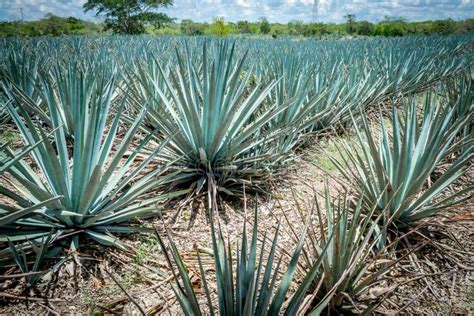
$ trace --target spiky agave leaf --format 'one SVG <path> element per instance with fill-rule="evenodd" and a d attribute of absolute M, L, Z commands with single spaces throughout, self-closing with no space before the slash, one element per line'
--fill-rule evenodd
<path fill-rule="evenodd" d="M 31 272 L 28 267 L 28 262 L 23 248 L 19 247 L 17 248 L 11 240 L 7 237 L 8 244 L 13 258 L 20 269 L 25 276 L 27 286 L 34 284 L 39 278 L 49 271 L 37 271 L 47 253 L 48 245 L 51 239 L 51 233 L 40 241 L 39 251 L 35 251 L 35 256 L 34 265 Z M 17 209 L 13 208 L 6 210 L 0 207 L 0 227 L 4 227 L 24 217 L 31 216 L 34 212 L 47 206 L 60 199 L 62 196 L 58 196 L 33 205 L 29 207 Z M 0 160 L 5 160 L 1 163 L 0 176 L 11 168 L 21 159 L 32 151 L 40 142 L 32 146 L 28 146 L 20 152 L 12 154 L 12 152 L 8 147 L 8 143 L 4 145 L 0 146 Z M 34 250 L 39 248 L 37 247 L 31 247 Z M 0 266 L 2 265 L 0 258 Z"/>
<path fill-rule="evenodd" d="M 39 76 L 38 71 L 42 58 L 37 55 L 25 45 L 17 45 L 14 49 L 10 49 L 6 55 L 6 60 L 0 68 L 0 82 L 2 82 L 9 87 L 11 91 L 11 85 L 17 86 L 17 91 L 21 91 L 23 93 L 34 102 L 39 100 L 38 91 L 35 87 Z"/>
<path fill-rule="evenodd" d="M 34 260 L 31 269 L 27 254 L 23 247 L 17 247 L 12 241 L 8 239 L 9 249 L 14 260 L 22 273 L 25 277 L 26 287 L 31 287 L 46 274 L 55 271 L 70 258 L 70 254 L 58 261 L 51 267 L 45 270 L 40 270 L 40 267 L 47 256 L 53 256 L 59 252 L 60 248 L 56 246 L 54 250 L 49 249 L 53 236 L 51 231 L 47 236 L 45 236 L 40 240 L 30 242 L 31 248 L 34 255 Z"/>
<path fill-rule="evenodd" d="M 73 143 L 72 148 L 66 140 L 66 132 L 61 127 L 65 119 L 61 114 L 61 109 L 52 103 L 50 107 L 51 120 L 57 128 L 52 131 L 53 143 L 41 127 L 37 127 L 28 113 L 21 107 L 8 106 L 9 113 L 21 133 L 25 143 L 33 148 L 30 153 L 31 158 L 37 166 L 37 171 L 28 165 L 26 161 L 19 160 L 9 167 L 0 186 L 0 193 L 16 202 L 16 206 L 0 204 L 2 218 L 0 242 L 4 243 L 9 239 L 16 242 L 23 242 L 15 246 L 25 250 L 32 250 L 31 242 L 37 242 L 53 231 L 54 240 L 69 240 L 72 249 L 77 249 L 78 234 L 82 234 L 104 245 L 112 245 L 125 249 L 124 245 L 110 233 L 124 233 L 137 231 L 137 227 L 131 227 L 126 223 L 137 218 L 157 214 L 160 208 L 156 204 L 182 192 L 174 192 L 137 201 L 137 197 L 167 181 L 168 175 L 160 176 L 167 166 L 160 167 L 140 178 L 139 173 L 148 165 L 162 146 L 157 146 L 152 155 L 142 161 L 136 161 L 137 156 L 144 146 L 150 145 L 151 136 L 145 137 L 129 152 L 146 110 L 146 106 L 121 139 L 117 137 L 120 119 L 120 115 L 110 116 L 110 103 L 114 89 L 113 81 L 99 76 L 91 83 L 82 82 L 74 87 L 69 87 L 78 98 L 88 100 L 84 104 L 73 111 L 74 126 L 72 131 Z M 13 152 L 6 150 L 6 157 L 0 158 L 0 169 L 9 164 L 9 159 L 15 159 Z M 8 249 L 0 250 L 0 258 L 9 257 Z M 37 207 L 43 200 L 51 203 Z M 78 78 L 87 79 L 78 74 Z"/>
<path fill-rule="evenodd" d="M 0 124 L 2 124 L 2 125 L 7 123 L 9 119 L 9 116 L 7 112 L 6 111 L 6 103 L 10 101 L 7 101 L 7 96 L 2 93 L 0 93 Z"/>
<path fill-rule="evenodd" d="M 129 111 L 124 115 L 123 119 L 126 121 L 133 121 L 133 116 L 139 114 L 144 104 L 148 104 L 148 111 L 154 113 L 154 115 L 146 115 L 143 122 L 142 127 L 145 131 L 152 133 L 159 124 L 154 119 L 159 113 L 166 110 L 157 88 L 158 86 L 161 91 L 165 91 L 165 78 L 170 76 L 168 72 L 163 76 L 158 65 L 160 60 L 155 56 L 153 56 L 152 61 L 136 61 L 133 65 L 132 69 L 126 71 L 124 85 L 128 91 L 127 100 Z M 169 67 L 164 70 L 169 72 Z"/>
<path fill-rule="evenodd" d="M 325 89 L 317 92 L 313 90 L 313 82 L 315 78 L 316 69 L 309 66 L 308 61 L 301 58 L 297 55 L 284 55 L 274 54 L 274 58 L 269 61 L 271 65 L 266 74 L 265 82 L 271 83 L 275 79 L 276 83 L 275 89 L 269 93 L 267 105 L 271 107 L 288 105 L 284 110 L 276 116 L 265 126 L 265 130 L 269 130 L 291 126 L 293 127 L 290 131 L 283 136 L 278 138 L 275 145 L 288 151 L 293 150 L 301 143 L 305 140 L 305 136 L 309 136 L 315 126 L 323 121 L 330 116 L 335 120 L 336 112 L 328 107 L 321 106 L 323 103 L 328 104 L 334 100 L 327 100 L 330 94 L 331 89 Z"/>
<path fill-rule="evenodd" d="M 257 212 L 257 207 L 254 212 L 254 224 L 250 243 L 247 237 L 246 223 L 242 232 L 242 244 L 235 249 L 232 249 L 230 243 L 226 243 L 221 228 L 216 231 L 213 221 L 211 225 L 213 257 L 216 274 L 217 300 L 219 315 L 276 315 L 282 313 L 286 310 L 285 315 L 292 315 L 297 311 L 321 264 L 327 247 L 321 250 L 321 258 L 312 265 L 310 271 L 298 286 L 296 294 L 288 298 L 288 291 L 294 277 L 303 245 L 305 233 L 303 233 L 290 259 L 286 272 L 281 274 L 282 257 L 277 257 L 277 250 L 279 231 L 279 224 L 272 238 L 267 238 L 267 233 L 264 234 L 260 252 L 258 251 L 257 238 L 258 233 Z M 166 246 L 158 231 L 155 232 L 171 269 L 176 283 L 173 288 L 185 314 L 190 315 L 202 315 L 204 311 L 200 307 L 184 263 L 172 239 L 168 233 L 169 251 Z M 206 299 L 208 311 L 214 316 L 216 307 L 211 298 L 211 294 L 199 253 L 197 253 Z M 329 303 L 330 295 L 316 305 L 321 310 Z M 174 274 L 175 265 L 178 270 L 178 274 Z M 233 252 L 237 252 L 237 257 L 233 258 Z M 264 253 L 269 248 L 268 255 Z M 272 243 L 267 245 L 268 239 Z"/>
<path fill-rule="evenodd" d="M 373 215 L 377 207 L 366 210 L 361 196 L 356 202 L 350 199 L 347 192 L 335 199 L 331 198 L 327 185 L 321 203 L 316 194 L 314 203 L 319 224 L 319 228 L 308 228 L 308 245 L 304 257 L 307 263 L 311 263 L 320 257 L 321 250 L 327 247 L 317 278 L 313 283 L 314 296 L 316 300 L 326 297 L 328 293 L 332 293 L 329 305 L 329 310 L 340 313 L 351 311 L 366 313 L 372 310 L 382 302 L 382 300 L 368 305 L 357 301 L 357 296 L 372 286 L 398 262 L 397 260 L 389 260 L 385 248 L 377 249 L 376 245 L 379 239 L 380 231 L 378 224 L 381 214 L 374 220 Z"/>
<path fill-rule="evenodd" d="M 470 113 L 474 112 L 474 75 L 470 72 L 468 72 L 463 75 L 457 78 L 447 82 L 445 85 L 441 85 L 441 89 L 440 93 L 444 93 L 447 94 L 447 100 L 452 104 L 451 106 L 456 108 L 455 113 L 453 116 L 453 121 L 462 118 Z M 466 123 L 462 131 L 463 136 L 466 137 L 474 132 L 474 123 L 472 119 L 471 121 Z"/>
<path fill-rule="evenodd" d="M 209 50 L 204 43 L 202 62 L 197 68 L 188 49 L 177 55 L 178 62 L 176 68 L 169 73 L 173 74 L 168 79 L 166 70 L 159 64 L 165 88 L 157 82 L 155 88 L 161 99 L 164 109 L 160 111 L 149 111 L 155 126 L 165 138 L 173 138 L 165 147 L 160 159 L 167 161 L 178 160 L 175 164 L 182 172 L 177 181 L 192 184 L 198 192 L 210 178 L 214 179 L 221 191 L 232 193 L 234 187 L 247 181 L 247 186 L 258 186 L 258 180 L 271 174 L 289 154 L 288 150 L 274 145 L 273 141 L 294 127 L 290 126 L 264 131 L 263 127 L 286 108 L 288 104 L 269 107 L 263 107 L 263 103 L 276 83 L 265 86 L 260 85 L 247 92 L 247 81 L 252 71 L 248 71 L 241 81 L 240 77 L 246 66 L 245 56 L 236 60 L 234 56 L 235 45 L 228 42 L 221 42 L 216 46 L 214 55 L 209 57 Z"/>
<path fill-rule="evenodd" d="M 365 115 L 361 113 L 361 128 L 354 123 L 357 137 L 357 143 L 363 149 L 359 150 L 354 146 L 344 141 L 341 150 L 341 159 L 331 159 L 344 176 L 355 185 L 361 195 L 363 191 L 368 205 L 376 204 L 379 213 L 386 209 L 389 213 L 389 222 L 400 226 L 409 225 L 437 213 L 459 201 L 461 195 L 472 190 L 472 186 L 440 199 L 439 194 L 467 171 L 467 165 L 473 156 L 473 135 L 468 135 L 462 140 L 458 139 L 459 133 L 472 118 L 472 112 L 453 120 L 456 106 L 441 106 L 430 93 L 426 98 L 421 117 L 418 113 L 416 100 L 411 100 L 405 105 L 402 118 L 394 105 L 392 109 L 392 129 L 390 134 L 382 119 L 380 124 L 381 134 L 378 143 Z M 460 148 L 465 147 L 462 153 L 446 171 L 426 189 L 426 184 L 433 171 L 448 154 Z"/>

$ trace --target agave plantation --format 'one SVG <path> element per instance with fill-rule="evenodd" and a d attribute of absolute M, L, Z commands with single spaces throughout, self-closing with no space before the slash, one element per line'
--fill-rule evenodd
<path fill-rule="evenodd" d="M 256 315 L 337 312 L 373 312 L 384 302 L 382 297 L 369 303 L 357 301 L 361 294 L 384 277 L 403 257 L 398 252 L 405 243 L 397 242 L 415 226 L 452 211 L 472 197 L 473 185 L 468 175 L 473 159 L 474 36 L 470 35 L 329 41 L 277 39 L 267 40 L 170 37 L 118 37 L 0 38 L 0 129 L 12 129 L 19 138 L 14 141 L 0 141 L 0 267 L 9 274 L 26 277 L 26 287 L 34 287 L 48 273 L 58 271 L 69 262 L 79 263 L 93 244 L 127 252 L 134 251 L 124 240 L 138 234 L 157 233 L 162 261 L 172 277 L 170 283 L 184 314 Z M 271 196 L 295 165 L 302 151 L 316 146 L 324 138 L 338 139 L 337 152 L 324 153 L 334 166 L 345 192 L 336 196 L 332 190 L 313 191 L 311 211 L 298 206 L 298 221 L 304 229 L 292 228 L 292 220 L 281 221 L 271 233 L 257 226 L 260 200 Z M 197 290 L 169 226 L 157 230 L 156 222 L 172 217 L 178 207 L 201 200 L 208 214 L 213 273 L 206 269 L 197 250 L 198 270 L 202 283 Z M 220 213 L 223 200 L 247 207 L 247 200 L 255 204 L 254 220 L 244 225 L 240 240 L 230 243 L 221 227 Z M 281 255 L 279 236 L 290 229 L 294 248 Z M 247 226 L 253 227 L 248 241 Z"/>

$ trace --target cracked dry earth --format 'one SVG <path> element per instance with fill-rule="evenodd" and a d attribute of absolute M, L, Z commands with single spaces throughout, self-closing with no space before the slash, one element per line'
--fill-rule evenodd
<path fill-rule="evenodd" d="M 82 247 L 80 267 L 72 261 L 53 275 L 47 275 L 35 289 L 25 294 L 23 280 L 0 279 L 0 314 L 116 313 L 139 314 L 138 310 L 111 278 L 110 273 L 130 295 L 149 313 L 176 315 L 182 314 L 170 285 L 171 275 L 154 234 L 138 234 L 122 238 L 135 252 L 126 253 L 92 244 Z M 474 229 L 473 198 L 457 208 L 450 214 L 438 217 L 424 228 L 423 234 L 432 237 L 433 241 L 400 262 L 384 281 L 362 295 L 376 297 L 398 285 L 392 294 L 378 309 L 377 313 L 392 314 L 398 311 L 410 314 L 457 314 L 466 315 L 474 312 L 474 260 Z M 284 181 L 274 182 L 273 195 L 260 198 L 257 204 L 260 241 L 265 231 L 269 237 L 275 229 L 278 221 L 281 221 L 279 252 L 287 259 L 294 248 L 304 225 L 301 219 L 311 209 L 315 192 L 323 192 L 326 181 L 332 195 L 336 196 L 342 189 L 338 182 L 340 178 L 332 165 L 322 158 L 322 151 L 313 146 L 303 151 L 293 164 L 293 169 L 286 172 Z M 200 252 L 211 290 L 216 292 L 212 281 L 213 269 L 210 230 L 203 207 L 204 203 L 200 203 L 200 210 L 192 228 L 188 230 L 192 206 L 184 204 L 173 223 L 172 219 L 176 214 L 176 208 L 165 212 L 165 219 L 154 219 L 152 223 L 163 235 L 168 228 L 188 268 L 193 285 L 198 292 L 202 288 L 196 251 Z M 252 225 L 255 200 L 248 197 L 246 209 L 242 202 L 226 204 L 226 222 L 220 219 L 224 233 L 232 244 L 240 242 L 243 223 L 247 219 Z M 448 237 L 439 235 L 440 230 L 448 232 Z M 322 146 L 327 150 L 331 149 L 330 142 Z M 13 267 L 3 273 L 15 273 Z M 474 174 L 471 169 L 468 179 L 472 179 Z M 205 296 L 201 294 L 200 301 L 205 302 Z M 150 220 L 141 224 L 150 226 Z"/>

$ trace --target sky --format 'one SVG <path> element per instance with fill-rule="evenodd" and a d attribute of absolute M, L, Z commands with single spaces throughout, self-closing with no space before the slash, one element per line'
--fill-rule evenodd
<path fill-rule="evenodd" d="M 357 20 L 368 20 L 374 22 L 381 20 L 384 16 L 403 17 L 413 21 L 450 18 L 457 19 L 474 18 L 474 0 L 175 0 L 173 7 L 163 10 L 167 14 L 178 19 L 191 19 L 195 21 L 211 21 L 215 17 L 223 17 L 228 21 L 236 21 L 241 20 L 256 21 L 262 17 L 266 17 L 270 22 L 281 22 L 298 21 L 341 22 L 348 12 L 356 15 Z M 41 18 L 48 12 L 61 16 L 71 16 L 94 21 L 101 20 L 91 12 L 84 14 L 82 6 L 87 0 L 0 0 L 0 21 L 21 19 L 22 13 L 25 20 L 31 20 Z"/>

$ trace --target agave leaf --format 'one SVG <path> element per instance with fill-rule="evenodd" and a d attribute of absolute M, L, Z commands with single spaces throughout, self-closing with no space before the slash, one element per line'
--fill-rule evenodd
<path fill-rule="evenodd" d="M 127 251 L 128 249 L 126 245 L 119 241 L 116 237 L 112 237 L 108 235 L 89 230 L 85 230 L 85 233 L 94 240 L 99 243 L 108 246 L 113 246 L 119 248 L 120 250 Z"/>
<path fill-rule="evenodd" d="M 29 215 L 35 211 L 42 208 L 47 205 L 54 201 L 58 200 L 62 198 L 60 195 L 59 197 L 55 197 L 48 200 L 46 200 L 38 204 L 33 205 L 33 206 L 16 211 L 9 214 L 0 218 L 0 224 L 1 226 L 5 226 L 13 222 L 22 217 Z"/>
<path fill-rule="evenodd" d="M 173 269 L 172 270 L 173 275 L 176 282 L 178 282 L 176 286 L 173 286 L 173 289 L 184 312 L 191 315 L 201 315 L 201 311 L 192 285 L 186 269 L 179 253 L 170 236 L 168 235 L 171 254 L 168 251 L 162 239 L 159 234 L 159 232 L 155 229 L 156 236 L 162 249 L 166 259 L 170 267 L 174 267 L 172 263 L 171 258 L 172 257 L 178 269 L 179 278 L 175 273 Z M 179 284 L 179 280 L 181 280 L 183 284 L 184 288 Z M 204 273 L 203 276 L 204 279 Z"/>
<path fill-rule="evenodd" d="M 41 102 L 48 110 L 44 112 L 49 117 L 52 130 L 36 124 L 37 120 L 26 108 L 9 103 L 6 108 L 19 130 L 27 147 L 28 153 L 37 167 L 33 170 L 23 159 L 18 159 L 8 147 L 1 147 L 0 168 L 8 167 L 7 187 L 0 185 L 0 194 L 13 199 L 18 206 L 12 207 L 2 207 L 0 224 L 7 238 L 18 241 L 27 240 L 34 236 L 36 240 L 54 228 L 54 234 L 78 240 L 77 233 L 82 233 L 100 243 L 126 249 L 117 239 L 104 234 L 109 226 L 114 232 L 129 233 L 137 229 L 115 226 L 142 217 L 160 213 L 160 209 L 152 205 L 187 191 L 173 192 L 140 202 L 136 202 L 141 195 L 166 183 L 173 173 L 158 177 L 168 167 L 162 165 L 143 177 L 138 177 L 169 140 L 157 146 L 145 160 L 137 162 L 139 153 L 144 151 L 152 139 L 151 135 L 141 139 L 137 146 L 133 145 L 146 112 L 147 106 L 133 119 L 119 145 L 113 148 L 119 130 L 121 115 L 111 116 L 112 103 L 116 104 L 119 113 L 125 110 L 127 93 L 120 95 L 126 99 L 114 101 L 117 82 L 115 71 L 91 73 L 86 70 L 94 68 L 93 61 L 88 61 L 81 65 L 72 63 L 63 69 L 55 68 L 39 80 Z M 0 259 L 12 254 L 5 252 L 0 252 Z M 127 150 L 133 152 L 125 158 Z M 18 232 L 14 227 L 22 227 Z M 47 205 L 42 201 L 51 201 Z"/>
<path fill-rule="evenodd" d="M 451 152 L 450 148 L 456 145 L 455 138 L 466 123 L 470 114 L 453 121 L 452 117 L 454 109 L 440 105 L 428 94 L 423 111 L 423 117 L 420 123 L 417 114 L 417 106 L 415 100 L 408 100 L 404 110 L 404 121 L 400 117 L 397 110 L 393 106 L 392 117 L 392 131 L 393 145 L 389 145 L 390 136 L 385 125 L 381 123 L 381 142 L 377 143 L 373 136 L 364 113 L 361 112 L 362 126 L 358 127 L 354 120 L 358 143 L 362 147 L 361 154 L 351 146 L 345 144 L 341 152 L 341 156 L 348 157 L 340 160 L 330 159 L 348 180 L 356 183 L 359 192 L 365 192 L 365 198 L 369 206 L 378 201 L 378 213 L 387 208 L 390 210 L 391 221 L 399 225 L 408 225 L 426 217 L 432 216 L 442 209 L 435 201 L 435 197 L 466 172 L 468 161 L 472 159 L 472 150 L 469 151 L 472 135 L 463 137 L 460 141 L 466 144 L 465 150 L 447 170 L 425 191 L 424 186 L 436 166 Z"/>

